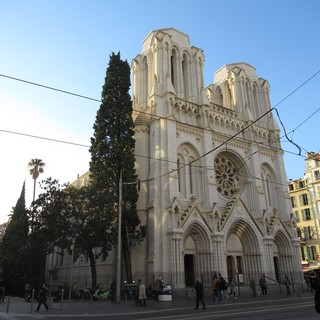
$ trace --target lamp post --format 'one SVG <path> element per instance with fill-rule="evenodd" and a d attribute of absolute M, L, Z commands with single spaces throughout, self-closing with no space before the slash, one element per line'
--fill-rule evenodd
<path fill-rule="evenodd" d="M 119 185 L 119 194 L 118 215 L 119 213 L 118 222 L 118 245 L 117 264 L 117 269 L 116 288 L 116 303 L 120 303 L 121 283 L 121 236 L 122 210 L 122 170 L 120 170 Z"/>
<path fill-rule="evenodd" d="M 72 242 L 72 243 L 70 247 L 72 251 L 71 258 L 70 275 L 69 293 L 69 306 L 70 304 L 71 299 L 72 283 L 72 272 L 74 256 L 74 248 L 75 240 L 73 237 Z"/>

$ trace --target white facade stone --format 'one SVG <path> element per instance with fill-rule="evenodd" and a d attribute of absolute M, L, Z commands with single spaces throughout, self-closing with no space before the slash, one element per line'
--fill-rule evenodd
<path fill-rule="evenodd" d="M 147 236 L 144 242 L 132 250 L 132 266 L 134 279 L 143 278 L 147 284 L 160 275 L 176 288 L 192 285 L 195 278 L 199 277 L 209 286 L 211 272 L 216 271 L 229 280 L 234 279 L 247 285 L 252 277 L 257 281 L 262 272 L 272 279 L 280 281 L 285 273 L 301 274 L 300 241 L 295 234 L 291 214 L 291 205 L 288 191 L 278 127 L 272 115 L 269 95 L 270 87 L 268 81 L 257 76 L 255 68 L 244 62 L 225 65 L 215 73 L 215 79 L 208 87 L 204 88 L 204 54 L 202 50 L 191 45 L 187 35 L 173 28 L 152 31 L 143 42 L 142 51 L 132 60 L 133 92 L 133 117 L 135 125 L 136 155 L 136 170 L 141 183 L 137 207 L 142 223 L 147 225 Z M 112 279 L 115 268 L 111 261 L 106 266 L 104 278 Z"/>
<path fill-rule="evenodd" d="M 187 35 L 175 29 L 170 28 L 152 31 L 143 42 L 142 52 L 132 61 L 133 85 L 133 104 L 136 135 L 136 168 L 141 182 L 140 197 L 138 203 L 139 214 L 147 224 L 148 233 L 143 249 L 137 247 L 133 252 L 133 272 L 144 274 L 148 277 L 158 274 L 169 277 L 176 288 L 191 284 L 195 277 L 206 275 L 207 282 L 212 271 L 217 271 L 230 280 L 241 274 L 248 280 L 250 274 L 258 277 L 262 271 L 274 279 L 280 278 L 287 272 L 301 273 L 299 241 L 295 236 L 290 214 L 291 209 L 279 136 L 280 131 L 272 115 L 269 95 L 270 87 L 267 81 L 257 76 L 255 68 L 244 62 L 225 65 L 216 72 L 214 82 L 205 89 L 203 81 L 204 55 L 202 50 L 191 45 Z"/>

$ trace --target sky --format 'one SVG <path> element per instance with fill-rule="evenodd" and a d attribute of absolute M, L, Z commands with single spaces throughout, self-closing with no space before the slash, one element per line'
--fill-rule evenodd
<path fill-rule="evenodd" d="M 204 71 L 205 87 L 214 82 L 214 72 L 229 63 L 245 62 L 255 67 L 258 77 L 268 80 L 271 87 L 271 105 L 277 109 L 280 118 L 273 112 L 281 131 L 281 137 L 287 179 L 298 179 L 304 176 L 306 151 L 320 152 L 320 144 L 316 130 L 319 125 L 320 111 L 320 0 L 271 0 L 267 1 L 249 0 L 201 0 L 195 1 L 165 0 L 157 2 L 142 0 L 131 1 L 127 0 L 0 0 L 0 162 L 2 169 L 2 182 L 0 186 L 0 223 L 6 222 L 21 193 L 24 181 L 26 186 L 26 205 L 30 206 L 33 193 L 33 182 L 28 169 L 28 162 L 32 159 L 41 159 L 46 165 L 38 181 L 51 177 L 58 180 L 61 184 L 71 182 L 88 170 L 90 158 L 89 148 L 96 114 L 100 106 L 100 98 L 110 54 L 120 52 L 121 58 L 131 64 L 133 58 L 141 53 L 143 41 L 152 30 L 172 27 L 188 35 L 192 45 L 203 50 L 205 56 Z M 41 191 L 37 182 L 36 194 Z M 51 90 L 46 87 L 60 90 Z"/>

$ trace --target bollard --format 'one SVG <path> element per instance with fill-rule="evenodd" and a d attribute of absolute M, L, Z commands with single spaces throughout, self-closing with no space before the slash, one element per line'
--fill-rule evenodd
<path fill-rule="evenodd" d="M 6 313 L 9 313 L 10 301 L 10 296 L 8 296 L 7 300 Z"/>

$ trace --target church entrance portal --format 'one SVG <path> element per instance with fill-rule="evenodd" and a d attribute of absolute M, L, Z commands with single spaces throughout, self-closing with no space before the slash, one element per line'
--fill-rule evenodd
<path fill-rule="evenodd" d="M 186 286 L 192 287 L 194 284 L 194 255 L 190 254 L 186 254 L 184 257 L 184 262 L 185 278 L 185 282 Z"/>

